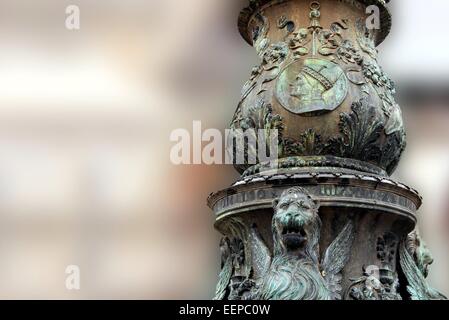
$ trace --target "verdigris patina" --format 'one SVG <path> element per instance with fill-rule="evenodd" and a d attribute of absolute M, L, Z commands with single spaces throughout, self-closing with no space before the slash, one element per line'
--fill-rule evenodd
<path fill-rule="evenodd" d="M 417 231 L 416 231 L 411 234 L 401 243 L 400 250 L 400 259 L 401 267 L 407 281 L 406 286 L 409 294 L 409 298 L 413 300 L 446 300 L 447 298 L 442 294 L 436 290 L 430 287 L 426 280 L 429 266 L 433 263 L 432 255 L 420 237 Z"/>
<path fill-rule="evenodd" d="M 232 278 L 237 276 L 233 261 L 228 239 L 224 238 L 222 242 L 222 257 L 224 261 L 215 299 L 222 299 L 226 297 L 226 290 L 228 290 L 228 299 L 233 300 L 239 299 L 246 300 L 252 299 L 263 300 L 334 300 L 341 299 L 341 272 L 348 260 L 354 238 L 354 229 L 353 222 L 349 221 L 338 236 L 321 257 L 320 253 L 319 244 L 322 223 L 318 214 L 319 206 L 303 188 L 295 187 L 284 192 L 279 199 L 274 201 L 274 215 L 272 221 L 272 228 L 274 249 L 273 257 L 254 224 L 250 233 L 246 233 L 244 243 L 252 252 L 255 262 L 252 266 L 252 272 L 247 273 L 247 277 L 241 277 L 239 282 L 233 283 Z M 243 253 L 237 256 L 242 257 Z"/>
<path fill-rule="evenodd" d="M 405 148 L 405 133 L 401 109 L 394 99 L 395 85 L 378 64 L 376 45 L 389 29 L 390 16 L 383 2 L 377 1 L 349 1 L 327 0 L 309 2 L 304 0 L 274 0 L 270 1 L 252 1 L 250 6 L 240 18 L 240 29 L 243 35 L 251 34 L 250 41 L 256 49 L 261 59 L 261 64 L 253 68 L 250 78 L 244 86 L 240 102 L 231 125 L 231 129 L 278 130 L 280 134 L 278 156 L 285 164 L 290 157 L 316 156 L 333 157 L 365 161 L 382 169 L 388 174 L 393 173 Z M 363 153 L 351 153 L 331 146 L 334 140 L 340 137 L 350 143 L 341 128 L 344 116 L 353 113 L 353 105 L 365 101 L 359 109 L 359 118 L 367 111 L 370 118 L 360 120 L 372 121 L 381 127 L 373 136 L 357 142 L 359 150 L 374 148 L 382 151 L 375 157 L 368 157 Z M 249 146 L 243 144 L 229 150 L 235 155 L 242 154 L 256 161 L 235 164 L 241 173 L 261 164 L 255 153 Z M 366 27 L 367 18 L 364 8 L 370 4 L 377 4 L 381 7 L 383 25 L 381 30 L 373 30 Z M 329 147 L 312 150 L 291 147 L 300 144 L 305 132 L 311 132 Z M 272 119 L 276 119 L 276 127 L 265 118 L 267 106 Z M 363 127 L 355 128 L 353 134 L 360 136 L 364 134 Z M 347 161 L 338 161 L 343 168 Z"/>
<path fill-rule="evenodd" d="M 255 293 L 255 298 L 261 300 L 332 300 L 341 299 L 341 272 L 348 260 L 354 238 L 354 228 L 350 220 L 340 234 L 329 247 L 321 258 L 319 244 L 322 223 L 318 214 L 319 206 L 303 189 L 296 187 L 284 192 L 274 206 L 274 214 L 272 226 L 274 249 L 274 254 L 271 264 L 266 273 L 262 275 Z"/>
<path fill-rule="evenodd" d="M 446 299 L 444 295 L 431 287 L 426 280 L 433 258 L 417 231 L 417 212 L 423 202 L 417 191 L 388 177 L 395 171 L 406 145 L 406 133 L 400 106 L 395 101 L 395 84 L 379 65 L 377 47 L 390 32 L 391 17 L 385 0 L 250 0 L 249 6 L 241 12 L 238 28 L 246 41 L 254 46 L 260 59 L 260 64 L 252 69 L 249 80 L 244 84 L 240 101 L 231 123 L 231 135 L 227 142 L 228 152 L 236 160 L 235 167 L 243 176 L 230 187 L 211 195 L 207 203 L 216 214 L 216 228 L 224 235 L 220 246 L 222 265 L 215 296 L 217 300 L 410 300 Z M 257 150 L 273 136 L 277 137 L 276 159 L 264 160 Z M 380 28 L 370 28 L 367 6 L 377 5 L 380 15 Z"/>

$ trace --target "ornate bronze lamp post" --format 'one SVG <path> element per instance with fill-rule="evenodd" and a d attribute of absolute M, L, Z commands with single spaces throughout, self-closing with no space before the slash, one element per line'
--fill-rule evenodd
<path fill-rule="evenodd" d="M 209 205 L 216 214 L 216 227 L 224 236 L 221 244 L 222 266 L 215 299 L 245 300 L 256 299 L 268 300 L 343 299 L 369 300 L 444 299 L 442 295 L 430 287 L 425 280 L 432 258 L 415 230 L 417 222 L 416 215 L 422 200 L 417 191 L 390 178 L 398 163 L 407 143 L 400 106 L 394 101 L 395 86 L 378 64 L 376 47 L 388 35 L 391 25 L 391 16 L 383 0 L 252 0 L 239 17 L 239 28 L 243 38 L 257 50 L 262 63 L 253 69 L 250 79 L 244 86 L 241 99 L 231 125 L 236 135 L 249 129 L 262 130 L 267 134 L 276 129 L 279 135 L 277 160 L 264 162 L 246 145 L 231 148 L 231 152 L 245 154 L 249 160 L 254 155 L 255 163 L 246 162 L 235 166 L 243 176 L 232 187 L 209 196 Z M 369 29 L 366 23 L 366 7 L 376 5 L 380 14 L 380 29 Z"/>

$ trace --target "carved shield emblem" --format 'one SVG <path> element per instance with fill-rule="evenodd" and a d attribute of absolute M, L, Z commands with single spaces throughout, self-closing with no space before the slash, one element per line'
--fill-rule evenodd
<path fill-rule="evenodd" d="M 348 80 L 342 69 L 338 64 L 322 59 L 309 58 L 309 59 L 295 61 L 288 65 L 281 73 L 277 81 L 275 91 L 276 98 L 283 107 L 295 114 L 310 115 L 320 114 L 326 112 L 332 111 L 339 107 L 346 98 L 348 91 Z"/>

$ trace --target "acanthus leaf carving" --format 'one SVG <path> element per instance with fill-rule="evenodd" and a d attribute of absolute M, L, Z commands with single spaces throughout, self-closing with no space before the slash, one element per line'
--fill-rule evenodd
<path fill-rule="evenodd" d="M 278 137 L 278 142 L 282 140 L 284 129 L 283 121 L 281 116 L 274 113 L 271 104 L 265 103 L 263 99 L 259 98 L 254 105 L 244 111 L 240 104 L 238 108 L 230 127 L 231 129 L 228 139 L 227 152 L 233 152 L 233 160 L 238 160 L 237 155 L 244 155 L 244 164 L 239 164 L 235 166 L 239 171 L 243 172 L 247 169 L 248 165 L 254 165 L 260 162 L 258 149 L 259 147 L 259 138 L 262 131 L 265 145 L 268 149 L 269 146 L 267 142 L 271 142 L 273 137 Z M 246 144 L 246 139 L 251 142 Z"/>
<path fill-rule="evenodd" d="M 340 117 L 340 131 L 343 137 L 333 138 L 327 143 L 326 150 L 332 154 L 338 155 L 342 157 L 346 157 L 353 158 L 364 161 L 377 161 L 382 156 L 378 141 L 381 135 L 383 128 L 382 122 L 377 115 L 374 107 L 370 105 L 366 99 L 362 99 L 352 104 L 352 114 L 342 113 Z"/>
<path fill-rule="evenodd" d="M 294 156 L 298 154 L 301 154 L 306 156 L 310 156 L 322 154 L 325 146 L 322 141 L 321 136 L 316 133 L 313 129 L 308 129 L 307 131 L 301 134 L 298 140 L 288 139 L 284 139 L 282 142 L 282 151 L 285 156 Z"/>

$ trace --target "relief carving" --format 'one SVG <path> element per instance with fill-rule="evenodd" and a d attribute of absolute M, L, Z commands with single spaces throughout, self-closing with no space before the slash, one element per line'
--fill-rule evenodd
<path fill-rule="evenodd" d="M 361 67 L 362 71 L 367 82 L 372 83 L 383 103 L 382 109 L 387 119 L 385 130 L 386 135 L 390 135 L 399 132 L 404 136 L 403 138 L 405 142 L 405 131 L 403 121 L 401 108 L 395 101 L 394 96 L 396 93 L 395 84 L 382 69 L 377 62 L 377 48 L 376 50 L 373 34 L 366 29 L 366 24 L 360 19 L 356 21 L 356 30 L 358 43 L 362 51 L 368 55 L 357 62 Z"/>
<path fill-rule="evenodd" d="M 293 188 L 284 192 L 274 204 L 275 208 L 272 225 L 274 248 L 273 258 L 270 264 L 265 263 L 265 272 L 255 279 L 251 299 L 260 300 L 337 300 L 341 299 L 341 272 L 348 261 L 354 237 L 354 227 L 352 221 L 348 223 L 320 259 L 319 243 L 321 228 L 321 220 L 318 214 L 318 205 L 302 188 Z M 258 239 L 258 248 L 252 255 L 267 252 L 267 248 L 263 245 L 263 241 Z"/>
<path fill-rule="evenodd" d="M 280 139 L 276 143 L 282 141 L 284 126 L 282 122 L 282 117 L 274 113 L 271 105 L 264 102 L 263 98 L 259 98 L 255 103 L 255 105 L 248 108 L 244 114 L 240 104 L 236 112 L 234 119 L 230 126 L 231 130 L 227 142 L 227 152 L 231 152 L 234 160 L 243 160 L 243 164 L 234 165 L 238 170 L 242 172 L 246 170 L 249 165 L 253 165 L 259 163 L 258 140 L 260 134 L 259 130 L 263 130 L 266 147 L 273 137 Z M 244 143 L 246 139 L 256 143 Z M 239 157 L 244 156 L 244 159 L 239 159 Z"/>
<path fill-rule="evenodd" d="M 301 134 L 298 140 L 289 138 L 283 139 L 282 144 L 282 151 L 285 156 L 294 156 L 298 154 L 302 154 L 306 156 L 321 155 L 326 145 L 322 142 L 321 136 L 316 133 L 313 129 L 310 129 L 305 132 Z"/>
<path fill-rule="evenodd" d="M 396 266 L 396 259 L 399 241 L 397 236 L 392 233 L 387 233 L 383 236 L 378 238 L 376 250 L 381 267 L 371 271 L 363 270 L 363 276 L 359 278 L 351 279 L 353 282 L 349 289 L 349 297 L 350 297 L 356 300 L 403 300 L 399 292 L 399 279 L 397 273 L 395 272 Z"/>
<path fill-rule="evenodd" d="M 289 48 L 293 51 L 294 59 L 281 73 L 276 83 L 275 91 L 275 95 L 280 104 L 292 113 L 303 115 L 315 115 L 320 113 L 332 111 L 339 107 L 346 97 L 348 90 L 348 82 L 345 74 L 339 65 L 330 61 L 316 58 L 318 52 L 323 55 L 329 55 L 333 50 L 337 49 L 341 40 L 340 30 L 346 27 L 342 24 L 336 23 L 332 24 L 330 30 L 324 30 L 320 24 L 320 19 L 321 15 L 319 2 L 313 1 L 310 6 L 310 24 L 308 29 L 303 28 L 298 31 L 293 33 L 293 37 L 289 41 Z M 309 54 L 309 49 L 306 47 L 310 42 L 312 46 L 312 58 L 304 59 L 298 57 Z"/>
<path fill-rule="evenodd" d="M 284 39 L 287 39 L 289 35 L 293 33 L 295 29 L 295 24 L 293 21 L 287 20 L 288 19 L 284 16 L 281 16 L 278 21 L 278 28 L 281 29 L 286 29 L 286 34 Z"/>
<path fill-rule="evenodd" d="M 251 251 L 246 244 L 250 233 L 244 222 L 240 219 L 236 218 L 231 218 L 223 227 L 223 233 L 229 234 L 222 239 L 220 244 L 221 260 L 221 269 L 215 295 L 214 300 L 239 300 L 246 292 L 245 287 L 248 282 L 252 268 Z"/>
<path fill-rule="evenodd" d="M 307 114 L 326 111 L 331 111 L 339 107 L 346 97 L 348 90 L 348 84 L 347 79 L 343 71 L 339 65 L 326 60 L 309 58 L 309 59 L 295 61 L 286 67 L 278 79 L 275 90 L 276 96 L 281 105 L 288 110 L 296 114 Z"/>
<path fill-rule="evenodd" d="M 306 56 L 309 52 L 308 45 L 311 41 L 309 37 L 308 38 L 309 30 L 305 28 L 302 28 L 298 30 L 299 31 L 293 33 L 293 37 L 290 38 L 288 43 L 290 49 L 293 53 L 294 58 L 295 60 L 301 58 L 301 56 Z"/>
<path fill-rule="evenodd" d="M 395 101 L 395 85 L 378 63 L 376 46 L 384 39 L 391 25 L 390 15 L 383 0 L 340 0 L 336 10 L 331 10 L 335 1 L 311 2 L 307 13 L 296 1 L 250 0 L 250 7 L 242 11 L 239 26 L 242 34 L 256 49 L 261 61 L 259 66 L 254 67 L 242 91 L 242 97 L 231 125 L 231 135 L 226 147 L 239 162 L 243 154 L 243 164 L 235 166 L 244 176 L 229 188 L 210 197 L 209 204 L 216 214 L 217 228 L 224 236 L 220 243 L 221 269 L 215 295 L 215 300 L 442 300 L 446 298 L 426 282 L 433 258 L 416 230 L 405 238 L 405 231 L 416 223 L 415 215 L 423 200 L 416 191 L 387 177 L 393 173 L 405 148 L 406 139 L 400 106 Z M 269 142 L 275 130 L 278 138 L 278 159 L 263 160 L 259 152 L 260 134 Z M 365 6 L 376 3 L 380 8 L 382 30 L 368 30 L 363 20 Z M 396 231 L 379 234 L 379 229 Z M 268 208 L 273 198 L 273 212 Z M 323 202 L 321 206 L 310 194 Z M 357 231 L 361 235 L 354 244 Z M 345 11 L 345 6 L 356 6 Z M 324 11 L 329 17 L 321 17 Z"/>
<path fill-rule="evenodd" d="M 273 256 L 255 226 L 249 231 L 244 228 L 244 234 L 243 249 L 241 244 L 233 248 L 229 239 L 225 238 L 222 242 L 222 269 L 215 299 L 252 300 L 341 300 L 341 272 L 349 259 L 349 255 L 354 239 L 354 226 L 352 220 L 348 222 L 320 259 L 319 243 L 321 228 L 321 220 L 318 214 L 319 206 L 308 194 L 303 188 L 295 187 L 284 192 L 274 204 L 275 211 L 272 222 L 272 228 L 274 247 Z M 252 262 L 252 268 L 249 274 L 246 266 L 248 260 Z"/>
<path fill-rule="evenodd" d="M 412 300 L 448 300 L 445 296 L 433 288 L 428 284 L 426 279 L 429 271 L 429 266 L 434 262 L 430 252 L 416 230 L 408 236 L 400 245 L 400 265 L 403 273 L 407 281 L 407 290 L 410 296 L 408 297 Z"/>
<path fill-rule="evenodd" d="M 341 113 L 340 118 L 340 127 L 341 137 L 331 139 L 327 146 L 327 151 L 342 157 L 350 157 L 364 161 L 376 161 L 381 157 L 382 151 L 378 142 L 383 128 L 383 124 L 381 120 L 378 116 L 374 107 L 368 103 L 366 98 L 352 104 L 352 114 Z"/>
<path fill-rule="evenodd" d="M 369 274 L 365 269 L 362 277 L 358 278 L 351 279 L 353 283 L 349 289 L 349 298 L 356 300 L 402 300 L 402 298 L 398 292 L 399 286 L 399 282 L 397 278 L 391 283 L 375 274 Z"/>
<path fill-rule="evenodd" d="M 349 255 L 354 237 L 354 227 L 352 221 L 348 222 L 339 235 L 329 247 L 320 259 L 319 243 L 321 228 L 321 221 L 318 215 L 319 205 L 301 188 L 296 187 L 285 191 L 274 204 L 275 211 L 272 223 L 272 228 L 274 247 L 273 259 L 266 273 L 260 278 L 256 280 L 256 286 L 253 291 L 253 299 L 262 300 L 341 300 L 341 272 L 349 259 Z"/>
<path fill-rule="evenodd" d="M 253 31 L 254 45 L 261 59 L 261 64 L 253 69 L 249 79 L 243 87 L 242 96 L 231 128 L 248 128 L 253 129 L 276 128 L 280 130 L 279 158 L 313 156 L 331 156 L 369 162 L 385 170 L 389 176 L 395 170 L 406 147 L 406 136 L 400 106 L 394 101 L 395 87 L 393 82 L 383 71 L 377 62 L 376 33 L 368 29 L 360 18 L 353 21 L 343 18 L 333 23 L 327 28 L 321 25 L 321 5 L 317 0 L 310 3 L 309 24 L 301 27 L 297 21 L 285 15 L 270 21 L 261 10 L 254 15 L 255 24 Z M 351 107 L 352 113 L 340 113 L 340 119 L 332 119 L 338 117 L 338 112 L 328 118 L 333 121 L 339 121 L 339 132 L 325 133 L 319 128 L 309 128 L 307 134 L 313 133 L 313 143 L 304 143 L 305 132 L 287 132 L 277 109 L 281 107 L 293 115 L 284 115 L 286 121 L 297 114 L 303 117 L 315 117 L 334 112 L 343 104 L 347 105 L 351 103 L 350 98 L 355 100 Z M 273 42 L 269 38 L 270 22 L 284 33 L 281 41 Z M 266 109 L 265 114 L 272 114 L 276 125 L 271 126 L 265 121 L 258 121 L 264 116 L 254 111 Z M 253 163 L 237 166 L 239 173 L 248 170 Z M 357 87 L 359 94 L 355 95 L 353 86 Z M 263 108 L 259 107 L 261 100 L 265 101 Z M 245 156 L 253 154 L 249 152 Z"/>
<path fill-rule="evenodd" d="M 259 55 L 261 55 L 268 46 L 269 44 L 269 40 L 267 36 L 269 31 L 270 27 L 268 19 L 264 16 L 263 12 L 258 12 L 255 17 L 258 22 L 258 24 L 254 29 L 252 33 L 254 47 Z"/>

